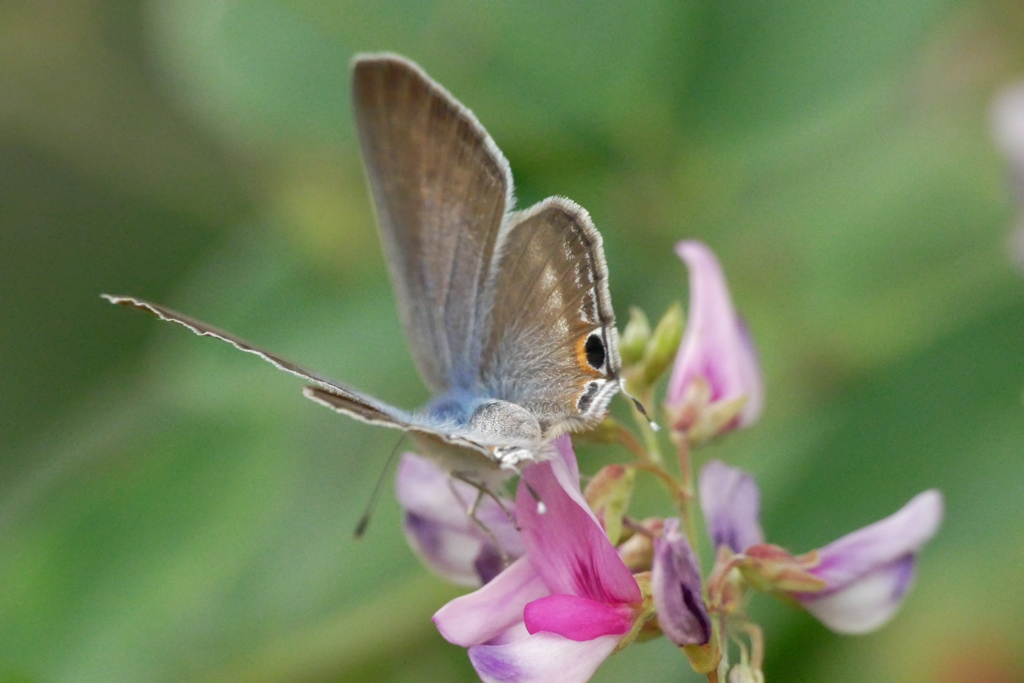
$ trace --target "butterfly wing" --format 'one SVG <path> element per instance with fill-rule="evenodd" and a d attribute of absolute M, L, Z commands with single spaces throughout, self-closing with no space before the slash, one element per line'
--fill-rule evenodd
<path fill-rule="evenodd" d="M 232 334 L 163 306 L 132 297 L 108 295 L 104 293 L 103 297 L 112 303 L 145 311 L 163 320 L 180 324 L 198 335 L 212 337 L 228 343 L 240 350 L 256 355 L 279 369 L 302 378 L 314 385 L 319 391 L 332 395 L 337 401 L 332 407 L 363 421 L 406 430 L 412 418 L 408 413 L 300 366 Z"/>
<path fill-rule="evenodd" d="M 603 418 L 608 402 L 620 387 L 618 376 L 621 364 L 601 237 L 584 209 L 570 200 L 554 196 L 511 216 L 502 237 L 490 285 L 491 307 L 487 340 L 482 350 L 481 381 L 496 397 L 521 405 L 537 416 L 546 440 L 566 431 L 592 426 Z"/>
<path fill-rule="evenodd" d="M 404 330 L 421 375 L 434 394 L 472 386 L 477 374 L 481 328 L 479 301 L 484 292 L 500 227 L 511 206 L 512 181 L 508 163 L 473 114 L 414 64 L 396 54 L 360 55 L 353 62 L 353 104 L 362 152 Z"/>
<path fill-rule="evenodd" d="M 306 397 L 320 404 L 364 422 L 399 429 L 410 434 L 424 450 L 455 471 L 474 473 L 495 470 L 498 462 L 493 445 L 479 443 L 468 435 L 453 434 L 424 416 L 406 412 L 298 365 L 232 334 L 163 306 L 132 297 L 108 295 L 102 297 L 112 303 L 145 311 L 163 320 L 180 324 L 200 336 L 208 336 L 228 343 L 240 350 L 256 355 L 276 367 L 312 383 L 303 390 Z"/>

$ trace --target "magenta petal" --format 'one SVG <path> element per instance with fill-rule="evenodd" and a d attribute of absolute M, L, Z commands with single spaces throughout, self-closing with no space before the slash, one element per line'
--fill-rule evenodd
<path fill-rule="evenodd" d="M 737 553 L 743 552 L 746 548 L 766 542 L 759 520 L 760 504 L 759 489 L 752 475 L 718 460 L 709 460 L 702 469 L 699 478 L 700 503 L 709 533 L 716 548 L 725 544 Z"/>
<path fill-rule="evenodd" d="M 569 595 L 551 595 L 529 602 L 524 611 L 524 619 L 527 630 L 532 634 L 539 632 L 552 632 L 575 641 L 589 640 L 606 635 L 623 635 L 631 629 L 634 615 L 631 609 L 621 606 L 615 607 L 586 598 Z"/>
<path fill-rule="evenodd" d="M 613 547 L 604 531 L 596 521 L 577 490 L 578 501 L 565 490 L 557 478 L 550 461 L 529 467 L 523 474 L 517 492 L 516 509 L 528 558 L 553 594 L 577 595 L 610 605 L 640 603 L 642 598 L 638 584 Z"/>
<path fill-rule="evenodd" d="M 549 593 L 542 580 L 533 568 L 527 558 L 521 558 L 480 589 L 450 601 L 434 615 L 433 620 L 443 637 L 451 643 L 465 647 L 490 641 L 507 629 L 523 621 L 523 610 L 528 603 Z"/>
<path fill-rule="evenodd" d="M 748 331 L 735 310 L 724 274 L 714 253 L 705 245 L 696 241 L 683 241 L 676 244 L 676 251 L 689 267 L 690 303 L 686 327 L 667 390 L 667 404 L 676 405 L 683 399 L 690 384 L 699 376 L 709 384 L 712 402 L 747 398 L 733 429 L 746 426 L 757 420 L 763 407 L 763 382 L 758 358 Z"/>
<path fill-rule="evenodd" d="M 600 665 L 615 649 L 621 636 L 609 635 L 585 641 L 574 641 L 555 634 L 542 632 L 514 642 L 502 645 L 480 645 L 469 648 L 470 659 L 483 683 L 584 683 L 589 680 Z"/>
<path fill-rule="evenodd" d="M 566 434 L 555 439 L 552 443 L 556 457 L 550 457 L 549 463 L 555 478 L 565 494 L 593 519 L 594 523 L 600 525 L 600 522 L 587 503 L 580 486 L 580 479 L 577 459 L 571 441 L 570 436 Z"/>
<path fill-rule="evenodd" d="M 579 482 L 580 478 L 578 464 L 569 434 L 565 434 L 553 440 L 552 444 L 559 458 L 551 460 L 555 466 L 555 472 L 564 489 L 569 492 L 580 490 Z"/>

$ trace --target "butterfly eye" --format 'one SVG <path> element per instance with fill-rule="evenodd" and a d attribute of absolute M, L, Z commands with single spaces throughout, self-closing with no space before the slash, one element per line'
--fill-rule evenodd
<path fill-rule="evenodd" d="M 601 370 L 604 366 L 606 358 L 606 351 L 604 343 L 600 335 L 595 332 L 588 336 L 584 345 L 584 351 L 586 360 L 590 367 L 596 370 Z"/>

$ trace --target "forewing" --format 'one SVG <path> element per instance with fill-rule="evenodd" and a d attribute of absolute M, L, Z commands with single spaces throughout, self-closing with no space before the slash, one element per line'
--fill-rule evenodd
<path fill-rule="evenodd" d="M 180 324 L 198 335 L 212 337 L 228 343 L 240 350 L 254 354 L 278 368 L 314 384 L 320 391 L 333 396 L 337 399 L 337 405 L 330 406 L 338 410 L 344 404 L 347 414 L 363 421 L 405 429 L 409 423 L 410 416 L 403 411 L 307 369 L 227 332 L 163 306 L 132 297 L 108 295 L 104 293 L 103 297 L 112 303 L 145 311 L 163 320 Z"/>
<path fill-rule="evenodd" d="M 180 324 L 200 336 L 208 336 L 228 343 L 240 350 L 256 355 L 279 369 L 302 378 L 312 384 L 302 391 L 306 397 L 320 404 L 364 422 L 399 429 L 412 435 L 418 443 L 428 445 L 440 463 L 450 470 L 487 477 L 499 473 L 498 468 L 502 463 L 500 445 L 483 443 L 464 435 L 454 434 L 424 416 L 406 412 L 300 366 L 232 334 L 163 306 L 132 297 L 108 295 L 102 297 L 112 303 L 145 311 L 163 320 Z"/>
<path fill-rule="evenodd" d="M 404 330 L 422 377 L 435 394 L 453 388 L 467 388 L 476 377 L 479 360 L 481 307 L 477 305 L 486 284 L 500 226 L 511 205 L 511 176 L 507 161 L 472 113 L 414 64 L 395 54 L 357 56 L 353 65 L 353 101 L 362 152 Z"/>
<path fill-rule="evenodd" d="M 619 388 L 618 374 L 621 365 L 601 237 L 585 210 L 568 199 L 553 197 L 511 217 L 502 241 L 491 284 L 493 304 L 481 368 L 481 382 L 494 396 L 524 406 L 538 418 L 547 440 L 564 431 L 592 426 L 603 418 L 609 400 Z"/>

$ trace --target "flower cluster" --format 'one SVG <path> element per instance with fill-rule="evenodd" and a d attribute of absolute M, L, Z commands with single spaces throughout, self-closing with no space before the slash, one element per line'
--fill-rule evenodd
<path fill-rule="evenodd" d="M 615 438 L 629 449 L 634 459 L 626 465 L 609 465 L 593 476 L 584 491 L 569 436 L 555 440 L 551 459 L 523 470 L 514 499 L 486 498 L 470 520 L 465 511 L 477 493 L 413 454 L 405 455 L 398 474 L 398 498 L 406 512 L 405 527 L 410 544 L 434 571 L 456 582 L 480 587 L 442 607 L 433 619 L 445 639 L 465 648 L 482 681 L 507 682 L 587 681 L 605 658 L 636 640 L 663 635 L 679 646 L 693 668 L 713 681 L 763 681 L 761 630 L 744 613 L 752 592 L 770 593 L 800 607 L 839 633 L 863 633 L 879 628 L 894 615 L 912 584 L 919 550 L 936 532 L 942 517 L 942 496 L 935 490 L 920 493 L 893 515 L 800 556 L 767 542 L 760 524 L 760 491 L 752 475 L 718 460 L 704 462 L 694 488 L 691 475 L 691 450 L 715 437 L 756 422 L 764 401 L 761 374 L 751 338 L 733 306 L 718 260 L 705 245 L 683 241 L 676 249 L 690 271 L 689 319 L 683 334 L 680 312 L 673 308 L 652 332 L 643 315 L 634 310 L 622 340 L 627 385 L 633 394 L 648 400 L 656 377 L 673 365 L 664 404 L 671 435 L 679 455 L 678 471 L 666 467 L 650 424 L 638 420 L 642 440 L 618 424 L 606 424 L 594 433 Z M 649 472 L 666 485 L 678 515 L 637 521 L 627 515 L 636 474 Z M 710 573 L 702 577 L 693 505 L 700 505 L 714 557 Z M 729 642 L 737 643 L 739 657 L 730 659 Z"/>

